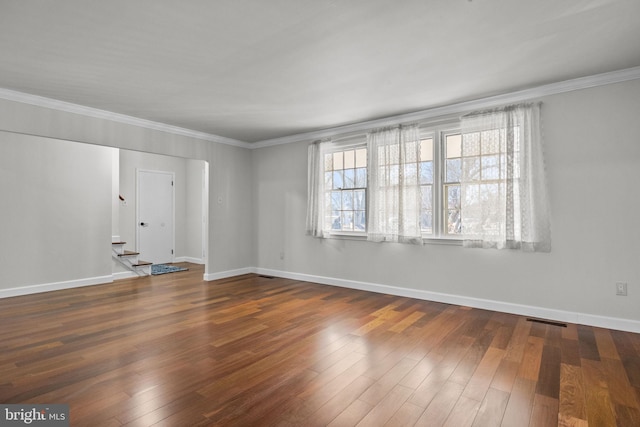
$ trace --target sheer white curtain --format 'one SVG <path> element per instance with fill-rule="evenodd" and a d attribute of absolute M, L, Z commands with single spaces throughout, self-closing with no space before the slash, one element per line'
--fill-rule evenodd
<path fill-rule="evenodd" d="M 420 208 L 421 192 L 418 183 L 416 164 L 420 151 L 419 125 L 405 126 L 380 129 L 367 134 L 369 182 L 368 180 L 368 207 L 367 234 L 368 240 L 379 242 L 383 241 L 422 244 L 420 224 Z"/>
<path fill-rule="evenodd" d="M 327 230 L 324 224 L 325 218 L 325 199 L 324 156 L 324 152 L 326 147 L 331 141 L 317 141 L 308 146 L 308 195 L 307 206 L 306 229 L 306 234 L 316 237 L 326 237 Z"/>
<path fill-rule="evenodd" d="M 498 109 L 470 114 L 462 118 L 462 154 L 461 209 L 463 244 L 467 247 L 504 248 L 546 252 L 550 251 L 550 220 L 540 126 L 540 104 L 521 104 Z"/>

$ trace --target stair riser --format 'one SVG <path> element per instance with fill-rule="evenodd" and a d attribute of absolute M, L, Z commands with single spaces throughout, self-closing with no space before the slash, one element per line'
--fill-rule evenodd
<path fill-rule="evenodd" d="M 124 247 L 126 243 L 112 243 L 112 258 L 119 262 L 123 266 L 141 276 L 150 275 L 151 273 L 151 265 L 136 265 L 141 262 L 138 257 L 138 254 L 130 254 L 125 252 L 133 252 L 131 251 L 125 251 Z"/>

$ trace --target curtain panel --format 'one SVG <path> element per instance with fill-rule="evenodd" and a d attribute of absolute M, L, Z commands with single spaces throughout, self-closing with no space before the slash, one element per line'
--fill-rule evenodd
<path fill-rule="evenodd" d="M 551 248 L 550 217 L 540 125 L 540 104 L 521 104 L 503 108 L 475 113 L 462 117 L 462 141 L 461 211 L 463 243 L 464 247 L 471 247 L 519 249 L 525 251 L 549 252 Z"/>
<path fill-rule="evenodd" d="M 309 235 L 322 238 L 327 237 L 328 230 L 325 226 L 325 199 L 324 156 L 324 149 L 330 142 L 325 142 L 317 141 L 308 146 L 308 194 L 307 205 L 306 228 L 306 234 Z"/>
<path fill-rule="evenodd" d="M 415 167 L 420 151 L 419 125 L 412 125 L 381 129 L 371 132 L 367 136 L 368 166 L 369 175 L 368 188 L 368 201 L 367 240 L 378 242 L 383 241 L 418 244 L 422 244 L 420 222 L 421 192 Z"/>

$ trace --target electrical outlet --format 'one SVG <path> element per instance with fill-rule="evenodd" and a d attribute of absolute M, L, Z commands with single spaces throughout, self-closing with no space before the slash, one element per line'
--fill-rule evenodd
<path fill-rule="evenodd" d="M 627 283 L 623 282 L 617 282 L 616 285 L 616 295 L 621 296 L 627 296 Z"/>

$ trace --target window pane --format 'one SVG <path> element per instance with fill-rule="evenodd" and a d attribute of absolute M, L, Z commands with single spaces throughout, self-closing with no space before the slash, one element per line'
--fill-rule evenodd
<path fill-rule="evenodd" d="M 343 188 L 343 172 L 344 171 L 340 170 L 338 171 L 334 171 L 333 174 L 333 189 L 339 189 Z"/>
<path fill-rule="evenodd" d="M 421 225 L 421 231 L 424 233 L 431 234 L 433 231 L 433 216 L 432 211 L 426 211 L 421 213 L 420 221 Z"/>
<path fill-rule="evenodd" d="M 399 150 L 397 146 L 393 145 L 394 146 L 388 146 L 388 159 L 389 163 L 394 164 L 399 164 Z"/>
<path fill-rule="evenodd" d="M 365 188 L 367 185 L 367 169 L 365 168 L 359 168 L 357 169 L 356 170 L 356 176 L 355 187 L 358 188 Z"/>
<path fill-rule="evenodd" d="M 489 154 L 498 153 L 500 149 L 500 141 L 504 138 L 500 138 L 500 130 L 495 130 L 485 131 L 481 132 L 481 146 L 482 154 Z"/>
<path fill-rule="evenodd" d="M 366 229 L 366 218 L 365 211 L 357 211 L 355 212 L 354 225 L 354 229 L 357 231 L 365 231 Z"/>
<path fill-rule="evenodd" d="M 489 156 L 483 156 L 481 160 L 482 171 L 481 175 L 483 180 L 491 180 L 499 178 L 499 157 L 496 155 Z"/>
<path fill-rule="evenodd" d="M 398 185 L 399 183 L 399 166 L 398 164 L 394 164 L 389 167 L 389 177 L 388 177 L 390 185 Z"/>
<path fill-rule="evenodd" d="M 468 185 L 464 186 L 464 195 L 465 205 L 471 207 L 475 207 L 479 202 L 479 186 L 474 184 L 475 185 Z"/>
<path fill-rule="evenodd" d="M 345 230 L 353 230 L 354 226 L 353 227 L 353 222 L 354 216 L 353 211 L 343 211 L 342 214 L 342 229 Z"/>
<path fill-rule="evenodd" d="M 332 188 L 333 182 L 332 175 L 333 177 L 333 172 L 325 172 L 325 189 L 330 189 Z"/>
<path fill-rule="evenodd" d="M 429 184 L 433 183 L 433 164 L 432 160 L 427 162 L 421 162 L 419 166 L 420 170 L 420 184 Z"/>
<path fill-rule="evenodd" d="M 353 150 L 349 150 L 344 152 L 344 169 L 348 169 L 356 167 L 355 166 L 355 151 Z"/>
<path fill-rule="evenodd" d="M 460 205 L 460 185 L 447 185 L 445 188 L 446 204 L 445 209 L 445 213 L 447 217 L 447 228 L 446 232 L 449 234 L 456 234 L 460 232 L 461 228 Z"/>
<path fill-rule="evenodd" d="M 409 164 L 405 164 L 404 171 L 404 179 L 406 184 L 411 185 L 416 185 L 417 183 L 417 164 L 415 163 L 407 163 Z"/>
<path fill-rule="evenodd" d="M 452 210 L 448 210 L 448 227 L 447 234 L 459 234 L 461 231 L 460 211 L 457 208 Z"/>
<path fill-rule="evenodd" d="M 355 166 L 357 168 L 366 168 L 367 164 L 367 150 L 365 149 L 359 149 L 355 151 L 355 155 L 356 159 Z"/>
<path fill-rule="evenodd" d="M 378 149 L 378 166 L 382 166 L 389 162 L 388 161 L 389 151 L 389 147 L 387 146 L 379 146 Z"/>
<path fill-rule="evenodd" d="M 378 182 L 380 186 L 385 186 L 389 185 L 389 166 L 379 166 L 377 171 L 378 175 Z"/>
<path fill-rule="evenodd" d="M 459 208 L 460 204 L 460 185 L 448 185 L 447 188 L 447 200 L 448 208 L 451 209 Z"/>
<path fill-rule="evenodd" d="M 460 134 L 456 134 L 452 135 L 446 135 L 446 158 L 448 159 L 461 157 L 461 141 L 462 139 Z"/>
<path fill-rule="evenodd" d="M 333 169 L 336 170 L 342 169 L 344 168 L 343 157 L 343 153 L 341 152 L 335 152 L 337 153 L 333 153 Z"/>
<path fill-rule="evenodd" d="M 419 153 L 417 152 L 418 148 L 418 142 L 416 141 L 413 141 L 405 143 L 404 148 L 405 149 L 404 154 L 404 162 L 407 163 L 415 163 L 418 161 L 418 157 Z"/>
<path fill-rule="evenodd" d="M 421 141 L 420 152 L 420 157 L 419 161 L 424 162 L 433 160 L 433 140 L 432 138 L 428 138 Z"/>
<path fill-rule="evenodd" d="M 358 190 L 354 191 L 354 209 L 357 210 L 365 210 L 366 208 L 366 199 L 365 190 Z"/>
<path fill-rule="evenodd" d="M 480 155 L 480 134 L 476 132 L 477 133 L 465 134 L 463 138 L 463 149 L 462 154 L 465 156 L 475 156 Z"/>
<path fill-rule="evenodd" d="M 348 190 L 344 190 L 343 192 L 342 190 L 342 209 L 345 210 L 353 210 L 353 206 L 354 200 L 353 191 Z"/>
<path fill-rule="evenodd" d="M 489 184 L 480 184 L 480 193 L 482 201 L 490 201 L 497 204 L 499 195 L 499 184 L 495 183 Z"/>
<path fill-rule="evenodd" d="M 333 211 L 332 213 L 331 222 L 331 226 L 332 230 L 340 230 L 342 229 L 341 220 L 341 215 L 340 211 Z"/>
<path fill-rule="evenodd" d="M 342 196 L 340 191 L 332 191 L 331 194 L 331 209 L 335 211 L 343 209 L 342 208 Z"/>
<path fill-rule="evenodd" d="M 344 172 L 344 188 L 354 188 L 355 182 L 355 170 L 353 169 L 345 169 Z"/>
<path fill-rule="evenodd" d="M 457 158 L 459 159 L 446 160 L 446 182 L 459 182 L 461 177 L 461 159 Z M 334 179 L 335 181 L 335 176 Z"/>
<path fill-rule="evenodd" d="M 480 172 L 480 157 L 464 157 L 463 160 L 463 175 L 466 180 L 480 180 L 481 177 Z"/>
<path fill-rule="evenodd" d="M 424 211 L 431 211 L 432 209 L 432 188 L 429 184 L 429 186 L 422 186 L 421 189 L 421 210 Z"/>
<path fill-rule="evenodd" d="M 421 194 L 420 217 L 420 225 L 422 233 L 429 233 L 429 234 L 433 232 L 433 213 L 432 208 L 433 204 L 432 195 L 432 185 L 426 185 L 421 187 Z"/>

